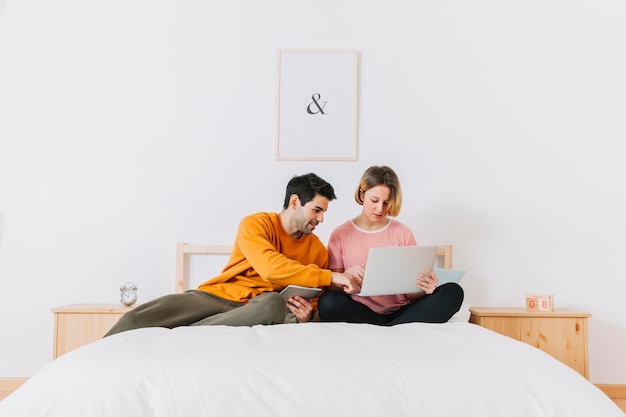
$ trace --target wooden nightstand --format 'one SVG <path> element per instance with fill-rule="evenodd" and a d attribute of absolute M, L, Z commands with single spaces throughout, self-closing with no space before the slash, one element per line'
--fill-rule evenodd
<path fill-rule="evenodd" d="M 73 304 L 51 309 L 54 314 L 54 333 L 53 356 L 54 359 L 76 348 L 101 338 L 119 319 L 123 314 L 131 309 L 120 304 Z"/>
<path fill-rule="evenodd" d="M 492 330 L 539 348 L 572 368 L 588 379 L 589 372 L 588 359 L 588 318 L 592 315 L 565 309 L 556 309 L 552 312 L 533 312 L 527 311 L 523 308 L 485 307 L 470 307 L 470 322 Z"/>

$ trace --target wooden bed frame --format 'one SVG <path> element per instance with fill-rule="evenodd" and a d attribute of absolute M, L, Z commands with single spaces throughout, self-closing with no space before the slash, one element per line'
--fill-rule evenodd
<path fill-rule="evenodd" d="M 232 251 L 232 245 L 195 245 L 182 242 L 176 242 L 176 261 L 175 284 L 175 293 L 181 293 L 189 288 L 189 264 L 191 255 L 219 255 L 230 254 Z M 447 269 L 452 269 L 452 244 L 439 245 L 437 251 L 438 265 Z"/>

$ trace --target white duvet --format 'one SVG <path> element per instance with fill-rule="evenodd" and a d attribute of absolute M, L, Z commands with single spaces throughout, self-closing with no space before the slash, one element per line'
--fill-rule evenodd
<path fill-rule="evenodd" d="M 585 416 L 624 417 L 622 412 L 603 393 L 577 373 L 538 349 L 469 323 L 425 324 L 408 324 L 391 327 L 338 323 L 310 323 L 247 327 L 183 327 L 174 329 L 152 328 L 126 332 L 100 340 L 64 355 L 46 367 L 0 404 L 0 417 L 105 417 L 298 416 L 473 416 L 480 417 Z"/>

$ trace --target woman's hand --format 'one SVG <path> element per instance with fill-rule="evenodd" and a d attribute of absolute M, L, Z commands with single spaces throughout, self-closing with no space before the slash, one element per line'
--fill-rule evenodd
<path fill-rule="evenodd" d="M 357 279 L 361 284 L 363 279 L 365 270 L 365 265 L 356 265 L 351 267 L 344 271 L 343 272 L 349 275 L 350 275 L 356 279 Z"/>
<path fill-rule="evenodd" d="M 360 292 L 362 281 L 362 277 L 356 276 L 352 273 L 331 271 L 331 284 L 328 289 L 334 290 L 343 291 L 349 294 L 352 294 Z"/>
<path fill-rule="evenodd" d="M 418 278 L 416 280 L 416 286 L 427 294 L 432 294 L 438 286 L 438 279 L 435 273 L 431 270 L 427 268 L 424 273 L 420 273 Z"/>
<path fill-rule="evenodd" d="M 288 299 L 287 306 L 292 313 L 296 316 L 298 322 L 306 322 L 310 321 L 313 316 L 313 307 L 311 303 L 305 299 L 299 296 L 295 296 Z"/>
<path fill-rule="evenodd" d="M 329 289 L 337 291 L 343 291 L 350 294 L 359 292 L 362 283 L 365 270 L 365 265 L 356 265 L 345 270 L 341 269 L 336 269 L 332 270 L 332 281 Z"/>

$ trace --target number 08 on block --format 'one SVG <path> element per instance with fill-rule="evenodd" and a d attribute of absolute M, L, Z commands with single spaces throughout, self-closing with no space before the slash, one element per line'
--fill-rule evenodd
<path fill-rule="evenodd" d="M 544 295 L 530 294 L 526 294 L 526 311 L 537 311 L 552 312 L 554 309 L 553 296 L 552 294 Z"/>

